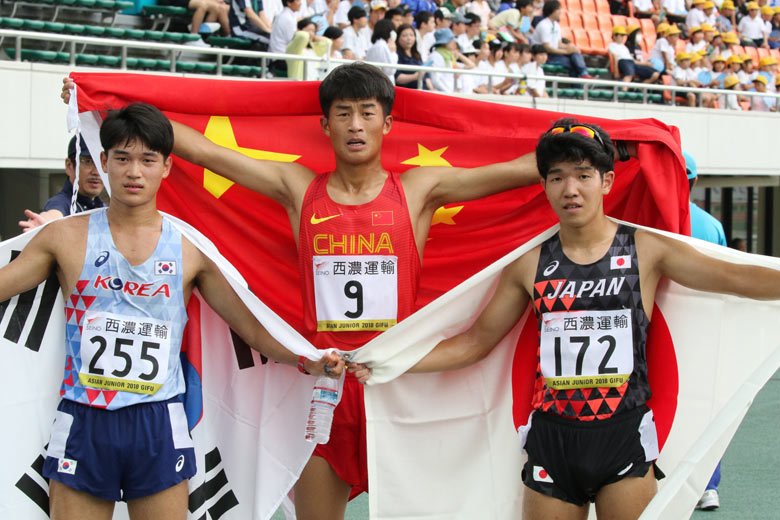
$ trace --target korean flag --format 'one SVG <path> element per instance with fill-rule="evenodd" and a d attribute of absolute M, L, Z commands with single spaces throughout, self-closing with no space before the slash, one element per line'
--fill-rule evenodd
<path fill-rule="evenodd" d="M 176 261 L 168 261 L 164 260 L 160 261 L 159 260 L 155 262 L 155 275 L 176 275 Z"/>

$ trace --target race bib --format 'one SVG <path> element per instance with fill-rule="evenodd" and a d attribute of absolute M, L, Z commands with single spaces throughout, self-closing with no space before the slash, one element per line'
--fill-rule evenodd
<path fill-rule="evenodd" d="M 564 312 L 543 313 L 540 346 L 540 362 L 542 374 L 548 387 L 558 390 L 580 388 L 607 387 L 618 387 L 624 384 L 632 373 L 634 364 L 631 309 L 619 310 Z"/>
<path fill-rule="evenodd" d="M 397 292 L 397 257 L 386 255 L 323 255 L 313 256 L 314 290 L 317 325 L 317 331 L 386 330 L 397 322 L 398 297 Z"/>
<path fill-rule="evenodd" d="M 155 394 L 166 380 L 170 350 L 171 322 L 158 320 L 147 317 L 133 317 L 104 312 L 87 311 L 83 322 L 80 349 L 82 364 L 79 374 L 80 383 L 86 387 L 146 394 Z"/>

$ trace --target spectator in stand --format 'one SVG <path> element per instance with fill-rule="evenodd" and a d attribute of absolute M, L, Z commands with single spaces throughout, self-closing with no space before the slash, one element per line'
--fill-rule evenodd
<path fill-rule="evenodd" d="M 776 99 L 772 97 L 751 97 L 752 103 L 751 110 L 758 111 L 767 112 L 771 111 L 774 112 L 777 110 Z M 763 93 L 768 92 L 767 87 L 767 79 L 763 76 L 757 76 L 752 83 L 752 91 Z"/>
<path fill-rule="evenodd" d="M 348 18 L 348 13 L 352 6 L 351 0 L 340 0 L 336 12 L 333 17 L 333 25 L 337 25 L 339 28 L 344 29 L 350 25 Z"/>
<path fill-rule="evenodd" d="M 720 55 L 727 48 L 723 42 L 721 33 L 715 31 L 712 40 L 707 47 L 707 55 L 711 58 Z"/>
<path fill-rule="evenodd" d="M 23 212 L 28 220 L 18 222 L 19 226 L 25 232 L 51 221 L 71 214 L 71 204 L 73 192 L 73 187 L 76 177 L 77 156 L 76 147 L 76 136 L 70 140 L 65 161 L 65 172 L 67 177 L 60 192 L 48 199 L 40 213 L 36 213 L 28 209 Z M 93 161 L 84 139 L 80 137 L 80 151 L 78 155 L 78 165 L 79 171 L 78 190 L 75 207 L 76 213 L 104 207 L 104 203 L 99 197 L 104 187 L 99 173 Z"/>
<path fill-rule="evenodd" d="M 744 102 L 748 101 L 747 98 L 736 93 L 740 90 L 739 80 L 736 75 L 728 75 L 724 80 L 724 90 L 729 93 L 720 96 L 719 104 L 723 109 L 741 111 L 742 109 L 740 102 Z"/>
<path fill-rule="evenodd" d="M 562 42 L 559 22 L 561 10 L 561 3 L 557 0 L 547 0 L 544 5 L 543 12 L 544 17 L 537 25 L 534 31 L 532 41 L 537 44 L 543 44 L 548 52 L 548 63 L 563 66 L 567 68 L 571 77 L 591 78 L 587 71 L 584 60 L 577 47 L 570 43 Z"/>
<path fill-rule="evenodd" d="M 642 38 L 641 27 L 638 25 L 630 25 L 626 28 L 627 38 L 625 44 L 635 62 L 650 66 L 652 67 L 652 65 L 648 60 L 641 46 Z"/>
<path fill-rule="evenodd" d="M 421 12 L 428 12 L 432 14 L 437 10 L 437 6 L 434 0 L 402 0 L 402 3 L 410 7 L 414 15 L 416 21 L 416 16 Z"/>
<path fill-rule="evenodd" d="M 379 20 L 385 19 L 385 15 L 388 9 L 388 5 L 386 0 L 370 0 L 370 9 L 368 13 L 368 26 L 369 30 L 373 33 L 374 28 Z"/>
<path fill-rule="evenodd" d="M 704 20 L 701 24 L 707 23 L 711 25 L 715 24 L 717 18 L 717 14 L 714 2 L 707 0 L 702 4 L 702 8 L 704 15 Z"/>
<path fill-rule="evenodd" d="M 489 4 L 488 4 L 487 0 L 473 0 L 465 5 L 467 13 L 472 13 L 478 16 L 480 21 L 480 30 L 487 30 L 488 26 L 488 21 L 493 14 Z"/>
<path fill-rule="evenodd" d="M 442 8 L 437 9 L 434 13 L 435 30 L 446 28 L 450 29 L 452 24 L 451 20 L 453 16 L 447 8 L 442 7 Z"/>
<path fill-rule="evenodd" d="M 262 2 L 258 3 L 258 7 L 259 11 L 255 11 L 252 0 L 231 0 L 229 12 L 229 21 L 232 33 L 235 36 L 248 39 L 253 41 L 259 50 L 270 50 L 269 46 L 272 29 L 272 25 L 263 8 Z M 295 25 L 290 34 L 290 40 L 295 30 Z M 273 52 L 284 52 L 284 46 L 278 51 L 270 51 Z M 299 4 L 301 0 L 296 0 Z"/>
<path fill-rule="evenodd" d="M 706 21 L 706 17 L 702 8 L 702 7 L 706 0 L 693 0 L 691 9 L 690 8 L 686 17 L 686 25 L 689 29 L 696 26 L 699 26 Z"/>
<path fill-rule="evenodd" d="M 705 22 L 701 27 L 704 36 L 703 39 L 705 43 L 705 50 L 710 45 L 717 31 L 715 29 L 711 24 Z"/>
<path fill-rule="evenodd" d="M 534 7 L 532 0 L 518 0 L 515 9 L 506 9 L 492 18 L 488 24 L 488 29 L 494 32 L 499 31 L 507 32 L 519 42 L 524 43 L 530 43 L 534 29 L 532 25 L 532 18 Z"/>
<path fill-rule="evenodd" d="M 773 8 L 773 15 L 771 19 L 770 26 L 770 32 L 768 38 L 768 43 L 771 49 L 776 49 L 780 48 L 780 5 L 778 5 Z"/>
<path fill-rule="evenodd" d="M 377 22 L 371 38 L 372 46 L 367 50 L 365 58 L 367 62 L 384 63 L 394 65 L 398 63 L 398 55 L 396 51 L 396 43 L 392 37 L 395 30 L 395 26 L 391 20 L 384 19 Z M 395 67 L 382 67 L 382 71 L 386 74 L 393 84 L 395 81 Z"/>
<path fill-rule="evenodd" d="M 675 65 L 675 46 L 681 32 L 676 25 L 669 26 L 668 24 L 661 23 L 657 28 L 657 39 L 650 53 L 649 59 L 655 70 L 662 74 L 666 71 L 670 71 L 674 69 Z"/>
<path fill-rule="evenodd" d="M 730 0 L 725 0 L 721 5 L 719 14 L 716 18 L 715 28 L 722 33 L 731 32 L 736 25 L 735 10 L 734 3 Z"/>
<path fill-rule="evenodd" d="M 531 46 L 532 61 L 525 65 L 521 70 L 525 74 L 529 77 L 526 81 L 529 94 L 533 97 L 548 97 L 546 89 L 546 81 L 544 78 L 544 71 L 542 67 L 546 62 L 548 57 L 547 52 L 544 46 L 539 44 L 535 44 Z M 538 77 L 540 79 L 533 79 L 530 77 Z"/>
<path fill-rule="evenodd" d="M 521 55 L 524 50 L 523 46 L 528 47 L 527 44 L 521 44 L 514 42 L 509 42 L 504 47 L 502 61 L 496 64 L 494 68 L 495 73 L 508 74 L 520 74 L 520 67 L 519 63 Z M 501 94 L 514 94 L 517 90 L 517 79 L 511 77 L 503 76 L 502 80 L 494 88 L 494 93 Z M 499 80 L 499 76 L 494 79 Z M 528 50 L 530 53 L 530 46 Z"/>
<path fill-rule="evenodd" d="M 324 31 L 323 36 L 331 41 L 330 52 L 330 58 L 337 59 L 342 59 L 343 57 L 342 51 L 344 44 L 343 30 L 336 26 L 330 26 Z"/>
<path fill-rule="evenodd" d="M 317 24 L 310 18 L 304 18 L 297 23 L 297 30 L 286 49 L 286 54 L 316 57 L 324 56 L 328 52 L 331 42 L 324 37 L 316 34 Z M 318 72 L 323 62 L 287 59 L 287 78 L 295 80 L 316 80 L 320 79 Z M 327 74 L 323 69 L 322 78 Z"/>
<path fill-rule="evenodd" d="M 638 18 L 650 18 L 656 26 L 660 21 L 660 14 L 661 10 L 660 5 L 660 0 L 632 0 L 634 16 Z"/>
<path fill-rule="evenodd" d="M 409 25 L 414 26 L 414 14 L 410 7 L 402 3 L 398 8 L 401 12 L 402 16 L 402 24 L 405 24 Z"/>
<path fill-rule="evenodd" d="M 473 43 L 481 38 L 481 20 L 480 16 L 474 13 L 470 12 L 465 15 L 466 20 L 467 18 L 466 27 L 466 35 L 469 42 Z"/>
<path fill-rule="evenodd" d="M 416 35 L 417 49 L 423 64 L 427 64 L 429 58 L 430 50 L 433 46 L 435 41 L 434 34 L 434 30 L 433 13 L 426 11 L 420 11 L 415 15 Z"/>
<path fill-rule="evenodd" d="M 397 33 L 396 45 L 398 58 L 397 63 L 400 65 L 413 65 L 422 66 L 423 64 L 421 57 L 416 44 L 416 34 L 415 30 L 411 25 L 403 24 L 398 28 Z M 415 89 L 418 88 L 418 81 L 421 71 L 405 71 L 400 69 L 396 69 L 395 74 L 395 86 Z M 423 87 L 431 91 L 432 87 L 429 75 L 423 75 Z"/>
<path fill-rule="evenodd" d="M 725 78 L 728 74 L 726 67 L 726 59 L 721 55 L 713 57 L 712 63 L 713 71 L 711 81 L 706 85 L 711 88 L 723 88 Z"/>
<path fill-rule="evenodd" d="M 694 72 L 690 67 L 691 55 L 685 52 L 681 52 L 676 55 L 677 66 L 673 69 L 672 78 L 675 85 L 689 87 L 699 87 L 701 86 Z M 687 92 L 683 93 L 677 93 L 678 96 L 682 95 L 687 98 L 688 105 L 691 107 L 696 107 L 696 95 L 692 92 Z"/>
<path fill-rule="evenodd" d="M 466 48 L 469 41 L 468 35 L 466 33 L 466 24 L 469 20 L 464 16 L 456 12 L 452 18 L 451 29 L 455 37 L 459 47 L 462 51 Z"/>
<path fill-rule="evenodd" d="M 221 0 L 158 0 L 158 5 L 166 5 L 184 7 L 192 11 L 191 22 L 189 29 L 191 34 L 199 34 L 203 22 L 211 23 L 218 22 L 220 26 L 220 33 L 226 36 L 230 35 L 231 27 L 229 17 L 230 6 Z M 187 45 L 198 46 L 209 46 L 201 39 L 186 43 Z"/>
<path fill-rule="evenodd" d="M 474 63 L 462 54 L 459 50 L 454 36 L 449 28 L 436 29 L 434 34 L 435 40 L 434 47 L 431 52 L 432 66 L 439 68 L 465 68 L 469 69 L 474 67 Z M 434 90 L 447 93 L 453 93 L 457 84 L 456 75 L 448 72 L 431 72 L 430 75 Z"/>
<path fill-rule="evenodd" d="M 404 15 L 400 8 L 391 8 L 386 11 L 385 15 L 385 19 L 390 20 L 394 26 L 394 30 L 398 28 L 403 22 Z"/>
<path fill-rule="evenodd" d="M 701 58 L 697 63 L 698 67 L 694 68 L 697 75 L 696 77 L 700 84 L 705 88 L 710 88 L 713 81 L 713 69 L 711 61 L 709 59 L 705 59 Z M 699 56 L 698 54 L 695 56 Z"/>
<path fill-rule="evenodd" d="M 348 11 L 348 19 L 351 25 L 344 29 L 344 47 L 351 50 L 356 59 L 364 59 L 367 50 L 371 44 L 371 38 L 372 34 L 371 30 L 367 27 L 368 23 L 367 15 L 364 9 L 355 5 Z"/>
<path fill-rule="evenodd" d="M 780 75 L 777 75 L 777 59 L 773 56 L 767 56 L 759 60 L 759 75 L 764 76 L 767 80 L 767 87 L 770 92 L 774 92 L 776 89 L 774 88 L 778 79 L 780 79 Z"/>
<path fill-rule="evenodd" d="M 662 0 L 661 4 L 662 10 L 661 12 L 665 15 L 666 20 L 675 23 L 684 23 L 688 12 L 685 0 Z"/>
<path fill-rule="evenodd" d="M 746 90 L 752 87 L 753 79 L 758 76 L 758 71 L 754 69 L 752 58 L 748 54 L 744 54 L 739 57 L 742 59 L 742 70 L 737 74 L 744 89 Z"/>
<path fill-rule="evenodd" d="M 477 52 L 473 59 L 476 63 L 475 69 L 486 72 L 493 72 L 493 66 L 490 59 L 491 53 L 489 44 L 482 40 L 477 39 L 472 45 Z M 487 75 L 463 75 L 461 92 L 466 93 L 475 93 L 482 94 L 489 93 L 489 80 Z"/>
<path fill-rule="evenodd" d="M 722 34 L 722 40 L 727 49 L 723 50 L 719 53 L 727 59 L 735 53 L 734 47 L 739 45 L 739 40 L 737 36 L 732 32 Z"/>
<path fill-rule="evenodd" d="M 297 28 L 297 22 L 295 12 L 299 10 L 301 5 L 301 0 L 282 0 L 284 8 L 274 21 L 270 36 L 270 42 L 268 48 L 269 52 L 276 53 L 285 53 L 287 46 L 292 40 Z M 277 60 L 273 65 L 276 69 L 286 72 L 287 63 L 283 60 Z"/>
<path fill-rule="evenodd" d="M 742 71 L 742 59 L 740 55 L 734 54 L 727 59 L 727 72 L 729 75 L 733 75 L 739 79 L 739 75 Z"/>
<path fill-rule="evenodd" d="M 767 39 L 768 35 L 764 20 L 760 17 L 758 3 L 754 1 L 750 1 L 746 5 L 748 16 L 744 16 L 739 22 L 737 28 L 743 45 L 768 48 L 768 43 Z"/>
<path fill-rule="evenodd" d="M 697 52 L 701 50 L 706 50 L 706 46 L 707 44 L 704 39 L 704 34 L 702 28 L 698 26 L 694 26 L 696 27 L 689 28 L 690 39 L 685 48 L 685 52 L 691 54 Z"/>
<path fill-rule="evenodd" d="M 660 74 L 648 63 L 637 63 L 626 43 L 628 36 L 626 28 L 622 26 L 615 26 L 612 30 L 612 41 L 607 48 L 608 52 L 614 57 L 619 75 L 622 80 L 627 83 L 631 83 L 635 77 L 645 83 L 653 83 L 659 78 Z M 625 86 L 623 90 L 628 90 Z"/>

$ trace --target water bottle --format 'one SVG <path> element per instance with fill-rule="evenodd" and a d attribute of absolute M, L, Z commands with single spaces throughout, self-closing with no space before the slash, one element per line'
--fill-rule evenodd
<path fill-rule="evenodd" d="M 315 383 L 312 396 L 310 409 L 305 430 L 305 440 L 318 444 L 323 444 L 327 443 L 329 439 L 334 410 L 338 400 L 338 394 L 339 380 L 324 376 L 320 376 Z"/>

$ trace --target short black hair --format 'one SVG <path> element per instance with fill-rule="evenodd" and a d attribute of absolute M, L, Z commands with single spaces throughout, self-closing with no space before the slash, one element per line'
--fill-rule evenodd
<path fill-rule="evenodd" d="M 376 67 L 358 61 L 342 65 L 336 68 L 329 74 L 325 78 L 319 86 L 319 99 L 323 114 L 327 119 L 331 105 L 337 99 L 352 100 L 376 99 L 382 107 L 384 116 L 389 115 L 392 110 L 395 92 L 392 84 L 385 73 Z"/>
<path fill-rule="evenodd" d="M 152 105 L 144 103 L 134 103 L 122 109 L 110 111 L 100 127 L 100 140 L 106 155 L 114 148 L 135 141 L 139 141 L 150 150 L 161 153 L 166 160 L 172 151 L 174 141 L 171 123 L 161 111 Z"/>
<path fill-rule="evenodd" d="M 504 46 L 504 50 L 507 54 L 511 51 L 513 50 L 519 52 L 521 52 L 521 48 L 519 43 L 515 42 L 507 42 Z"/>
<path fill-rule="evenodd" d="M 349 9 L 347 14 L 348 20 L 351 25 L 354 20 L 367 16 L 366 11 L 362 8 L 358 6 L 354 6 Z"/>
<path fill-rule="evenodd" d="M 297 28 L 299 31 L 302 30 L 309 25 L 310 25 L 314 24 L 316 27 L 316 24 L 312 19 L 311 17 L 306 17 L 297 22 Z"/>
<path fill-rule="evenodd" d="M 531 46 L 531 52 L 534 56 L 535 55 L 548 52 L 546 48 L 543 44 L 535 44 Z"/>
<path fill-rule="evenodd" d="M 434 18 L 435 20 L 439 20 L 447 18 L 444 13 L 441 9 L 437 9 L 434 13 Z"/>
<path fill-rule="evenodd" d="M 432 17 L 432 13 L 428 11 L 418 11 L 415 16 L 414 19 L 415 26 L 419 29 L 419 28 L 423 23 L 427 23 L 430 19 Z"/>
<path fill-rule="evenodd" d="M 330 26 L 324 31 L 323 36 L 331 40 L 337 39 L 343 35 L 343 30 L 336 26 Z"/>
<path fill-rule="evenodd" d="M 556 127 L 581 124 L 590 128 L 600 137 L 601 141 L 577 133 L 567 132 L 553 134 L 548 131 L 541 136 L 536 148 L 537 169 L 545 180 L 550 169 L 557 164 L 564 162 L 579 164 L 586 160 L 602 175 L 606 172 L 614 169 L 614 145 L 608 134 L 602 129 L 596 125 L 588 123 L 579 123 L 573 118 L 558 119 L 552 126 L 551 129 Z"/>
<path fill-rule="evenodd" d="M 517 0 L 516 5 L 516 9 L 521 10 L 527 6 L 533 3 L 532 0 Z"/>
<path fill-rule="evenodd" d="M 391 8 L 393 9 L 389 9 L 385 12 L 385 16 L 384 18 L 388 20 L 391 20 L 393 16 L 404 16 L 404 14 L 402 10 L 398 8 Z"/>
<path fill-rule="evenodd" d="M 521 54 L 525 52 L 531 52 L 531 47 L 529 44 L 525 43 L 519 43 L 518 45 L 518 49 Z"/>
<path fill-rule="evenodd" d="M 380 39 L 386 41 L 390 39 L 391 33 L 395 30 L 395 26 L 390 19 L 385 18 L 385 19 L 380 20 L 375 24 L 373 32 L 371 38 L 371 42 L 374 43 Z"/>
<path fill-rule="evenodd" d="M 561 3 L 557 0 L 547 0 L 544 4 L 542 13 L 544 18 L 548 18 L 552 13 L 561 8 Z"/>
<path fill-rule="evenodd" d="M 481 18 L 478 14 L 471 12 L 469 12 L 464 15 L 467 20 L 466 25 L 470 26 L 476 23 L 480 23 L 481 22 Z"/>

